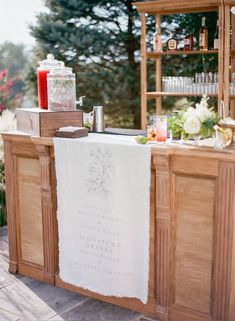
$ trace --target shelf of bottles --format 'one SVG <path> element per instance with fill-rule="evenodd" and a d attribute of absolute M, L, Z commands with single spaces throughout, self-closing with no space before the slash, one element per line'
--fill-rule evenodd
<path fill-rule="evenodd" d="M 201 26 L 199 32 L 199 46 L 195 51 L 194 44 L 194 36 L 191 34 L 186 34 L 183 41 L 183 50 L 179 49 L 179 45 L 178 40 L 172 32 L 165 45 L 167 50 L 163 50 L 162 36 L 161 32 L 161 28 L 156 24 L 156 30 L 154 34 L 153 43 L 153 51 L 146 53 L 148 57 L 152 57 L 162 55 L 179 55 L 202 54 L 214 54 L 218 53 L 219 45 L 218 19 L 217 22 L 216 29 L 214 34 L 214 38 L 213 49 L 208 49 L 208 29 L 206 25 L 206 17 L 202 17 Z"/>
<path fill-rule="evenodd" d="M 146 51 L 146 58 L 158 58 L 159 56 L 176 55 L 207 55 L 214 54 L 218 55 L 219 49 L 218 19 L 217 22 L 214 38 L 213 49 L 208 49 L 208 29 L 206 25 L 206 18 L 202 16 L 202 21 L 199 33 L 199 44 L 198 48 L 194 48 L 194 38 L 192 34 L 189 34 L 184 37 L 183 45 L 179 50 L 178 41 L 174 34 L 172 33 L 163 48 L 161 31 L 158 25 L 156 26 L 156 30 L 154 34 L 153 51 Z M 202 72 L 203 73 L 196 73 L 194 77 L 180 77 L 172 76 L 162 77 L 162 82 L 161 91 L 147 92 L 147 99 L 163 96 L 200 96 L 204 95 L 211 96 L 218 96 L 218 72 L 210 72 L 206 73 Z M 230 97 L 235 96 L 235 74 L 234 74 L 230 84 Z"/>

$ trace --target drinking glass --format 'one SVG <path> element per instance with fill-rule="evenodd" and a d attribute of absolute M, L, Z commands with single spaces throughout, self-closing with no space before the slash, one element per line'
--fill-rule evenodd
<path fill-rule="evenodd" d="M 157 115 L 156 117 L 155 115 L 156 127 L 156 133 L 157 137 L 156 138 L 157 142 L 165 142 L 167 137 L 167 116 L 165 115 Z"/>
<path fill-rule="evenodd" d="M 149 143 L 156 143 L 157 141 L 156 136 L 157 138 L 157 134 L 156 127 L 153 125 L 148 125 L 147 128 L 147 139 Z"/>

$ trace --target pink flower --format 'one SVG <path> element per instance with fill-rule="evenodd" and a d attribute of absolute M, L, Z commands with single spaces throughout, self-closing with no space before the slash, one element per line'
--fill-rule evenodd
<path fill-rule="evenodd" d="M 1 70 L 0 73 L 0 80 L 4 78 L 8 75 L 8 73 L 7 69 L 3 69 L 5 70 Z"/>
<path fill-rule="evenodd" d="M 0 111 L 1 113 L 4 109 L 5 107 L 1 102 L 0 104 Z"/>

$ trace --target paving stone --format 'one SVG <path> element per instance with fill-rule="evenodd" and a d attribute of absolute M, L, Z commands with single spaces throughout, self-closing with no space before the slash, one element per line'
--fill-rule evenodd
<path fill-rule="evenodd" d="M 140 317 L 139 313 L 110 304 L 99 301 L 98 300 L 90 299 L 83 303 L 66 312 L 61 314 L 60 316 L 56 316 L 49 321 L 136 321 Z"/>
<path fill-rule="evenodd" d="M 152 318 L 148 316 L 143 316 L 138 319 L 135 321 L 160 321 L 160 320 Z"/>
<path fill-rule="evenodd" d="M 3 321 L 20 321 L 19 316 L 13 314 L 0 308 L 0 320 Z"/>
<path fill-rule="evenodd" d="M 5 231 L 8 231 L 5 228 L 0 228 L 0 266 L 6 266 L 4 267 L 8 268 L 9 255 L 8 248 L 8 242 L 7 233 L 5 236 L 5 232 L 3 233 L 2 234 L 2 229 Z"/>
<path fill-rule="evenodd" d="M 10 311 L 17 315 L 21 318 L 26 321 L 33 321 L 46 320 L 69 309 L 76 305 L 80 302 L 86 298 L 81 295 L 62 289 L 28 278 L 24 277 L 14 284 L 1 289 L 0 294 L 0 307 L 3 306 L 6 311 Z"/>
<path fill-rule="evenodd" d="M 2 267 L 0 264 L 0 289 L 7 286 L 12 284 L 16 282 L 22 277 L 18 275 L 11 274 L 6 270 L 4 266 Z"/>
<path fill-rule="evenodd" d="M 0 239 L 2 237 L 6 237 L 8 233 L 8 231 L 7 226 L 4 226 L 0 228 Z"/>
<path fill-rule="evenodd" d="M 0 229 L 0 321 L 38 321 L 42 320 L 59 321 L 159 321 L 141 314 L 93 299 L 84 297 L 84 296 L 37 281 L 29 278 L 11 274 L 8 271 L 8 255 L 7 226 Z"/>

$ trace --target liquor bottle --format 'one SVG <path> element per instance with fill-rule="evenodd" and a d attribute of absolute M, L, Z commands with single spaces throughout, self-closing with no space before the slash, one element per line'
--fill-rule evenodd
<path fill-rule="evenodd" d="M 199 31 L 199 49 L 202 50 L 208 50 L 208 29 L 206 25 L 206 17 L 202 17 L 202 24 Z"/>
<path fill-rule="evenodd" d="M 153 47 L 154 51 L 162 51 L 162 46 L 161 31 L 159 26 L 156 26 L 156 30 L 154 34 Z"/>
<path fill-rule="evenodd" d="M 191 35 L 187 34 L 184 39 L 184 50 L 187 51 L 192 51 L 193 49 L 194 40 L 193 42 L 193 36 L 194 35 L 190 34 Z"/>
<path fill-rule="evenodd" d="M 177 50 L 178 40 L 174 37 L 174 33 L 173 32 L 167 42 L 167 50 Z"/>
<path fill-rule="evenodd" d="M 214 36 L 214 49 L 217 50 L 219 49 L 219 33 L 218 29 L 219 21 L 217 20 L 216 30 Z"/>

